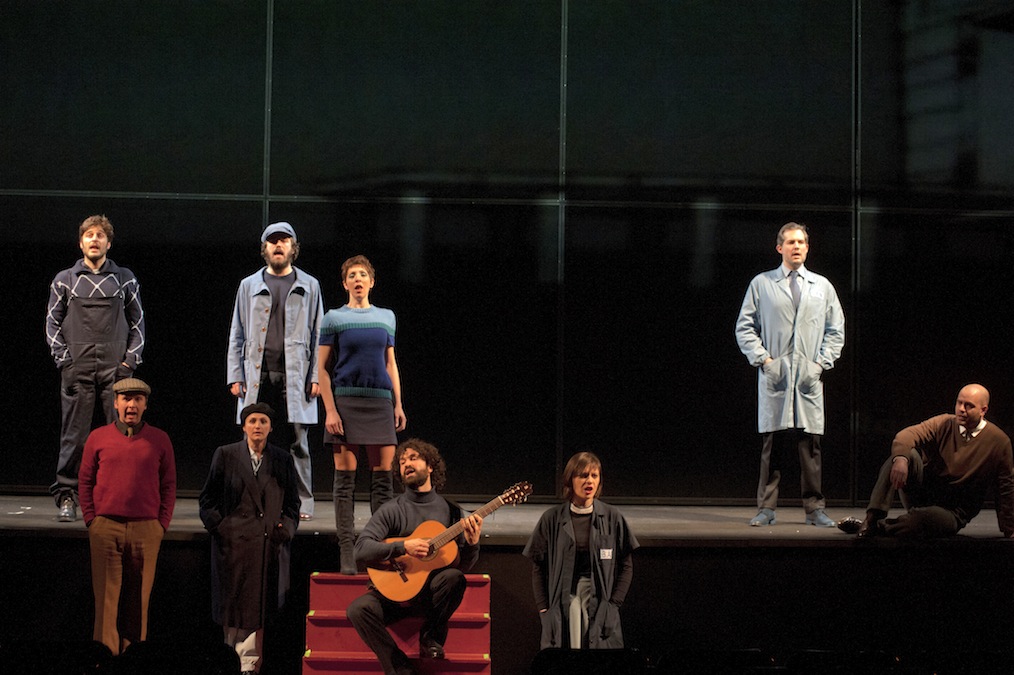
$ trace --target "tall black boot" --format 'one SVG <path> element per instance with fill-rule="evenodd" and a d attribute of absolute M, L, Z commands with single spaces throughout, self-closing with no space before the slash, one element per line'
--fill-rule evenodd
<path fill-rule="evenodd" d="M 355 534 L 354 511 L 354 492 L 356 471 L 349 471 L 335 470 L 333 484 L 333 496 L 336 528 L 340 550 L 340 573 L 348 575 L 355 575 L 357 571 L 354 554 L 354 538 Z"/>
<path fill-rule="evenodd" d="M 371 473 L 371 486 L 370 497 L 371 515 L 377 511 L 382 505 L 393 498 L 393 481 L 391 471 L 373 470 Z"/>

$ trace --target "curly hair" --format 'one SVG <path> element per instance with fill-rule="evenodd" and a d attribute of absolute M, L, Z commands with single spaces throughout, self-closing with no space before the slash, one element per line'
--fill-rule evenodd
<path fill-rule="evenodd" d="M 570 458 L 564 470 L 562 480 L 563 497 L 569 500 L 572 494 L 573 479 L 581 474 L 590 467 L 598 468 L 600 473 L 600 478 L 597 490 L 594 496 L 596 498 L 600 497 L 602 491 L 601 470 L 601 462 L 597 456 L 590 452 L 579 452 Z"/>
<path fill-rule="evenodd" d="M 446 483 L 446 465 L 437 448 L 432 444 L 417 438 L 411 438 L 398 445 L 395 452 L 394 465 L 397 469 L 393 472 L 397 481 L 401 482 L 400 460 L 404 452 L 410 448 L 416 451 L 428 465 L 431 473 L 430 478 L 433 488 L 438 492 L 442 490 Z"/>

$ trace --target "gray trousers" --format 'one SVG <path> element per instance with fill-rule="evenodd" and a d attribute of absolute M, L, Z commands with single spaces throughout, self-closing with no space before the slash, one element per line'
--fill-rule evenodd
<path fill-rule="evenodd" d="M 586 649 L 588 645 L 587 635 L 589 624 L 588 608 L 590 603 L 592 592 L 592 583 L 590 578 L 582 577 L 578 581 L 574 594 L 570 595 L 570 602 L 568 606 L 568 622 L 569 644 L 571 649 Z"/>
<path fill-rule="evenodd" d="M 758 509 L 775 509 L 777 504 L 781 474 L 782 469 L 791 454 L 797 454 L 800 470 L 801 497 L 806 514 L 825 507 L 825 500 L 821 490 L 821 436 L 807 433 L 800 429 L 788 429 L 764 434 L 757 497 Z"/>
<path fill-rule="evenodd" d="M 262 378 L 257 402 L 266 402 L 275 410 L 277 419 L 273 421 L 271 437 L 274 444 L 288 450 L 293 459 L 297 476 L 297 488 L 301 503 L 300 513 L 314 515 L 314 500 L 312 490 L 312 463 L 309 450 L 307 425 L 299 423 L 288 423 L 287 418 L 286 387 L 284 372 L 266 372 Z"/>

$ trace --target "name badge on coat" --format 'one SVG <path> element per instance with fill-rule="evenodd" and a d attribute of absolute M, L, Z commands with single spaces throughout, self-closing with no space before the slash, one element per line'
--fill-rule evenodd
<path fill-rule="evenodd" d="M 600 560 L 613 560 L 613 549 L 609 548 L 609 549 L 604 548 L 600 550 Z"/>

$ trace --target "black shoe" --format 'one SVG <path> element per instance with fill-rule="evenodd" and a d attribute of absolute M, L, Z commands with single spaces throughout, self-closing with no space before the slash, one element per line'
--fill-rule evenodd
<path fill-rule="evenodd" d="M 840 530 L 848 534 L 857 534 L 861 528 L 863 523 L 864 522 L 854 517 L 847 517 L 838 521 L 837 526 Z"/>
<path fill-rule="evenodd" d="M 884 534 L 883 525 L 883 521 L 874 514 L 867 514 L 856 533 L 857 539 L 870 539 Z"/>
<path fill-rule="evenodd" d="M 417 671 L 408 657 L 401 649 L 396 648 L 391 656 L 391 661 L 394 673 L 397 675 L 416 675 Z"/>
<path fill-rule="evenodd" d="M 434 640 L 430 639 L 420 640 L 420 658 L 437 659 L 446 659 L 443 646 Z"/>

